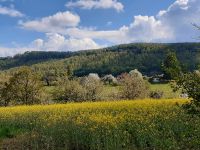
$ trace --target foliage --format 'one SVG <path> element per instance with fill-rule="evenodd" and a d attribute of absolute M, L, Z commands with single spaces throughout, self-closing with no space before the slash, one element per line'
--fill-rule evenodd
<path fill-rule="evenodd" d="M 185 71 L 191 71 L 196 70 L 199 64 L 200 48 L 200 43 L 186 43 L 164 44 L 138 43 L 133 44 L 128 44 L 115 46 L 103 49 L 86 51 L 73 52 L 69 53 L 49 52 L 29 52 L 19 56 L 21 57 L 8 58 L 4 58 L 0 59 L 0 69 L 3 70 L 18 66 L 27 65 L 32 65 L 32 69 L 40 73 L 48 72 L 50 69 L 50 72 L 62 72 L 66 73 L 70 76 L 72 74 L 80 77 L 88 75 L 90 73 L 97 73 L 101 76 L 105 76 L 107 74 L 111 74 L 117 76 L 124 72 L 129 72 L 132 68 L 136 68 L 141 71 L 145 75 L 151 76 L 153 75 L 162 73 L 161 64 L 166 56 L 166 51 L 169 49 L 173 49 L 177 57 L 181 64 L 185 64 Z"/>
<path fill-rule="evenodd" d="M 10 57 L 0 58 L 0 70 L 3 70 L 15 67 L 27 65 L 31 65 L 47 61 L 52 60 L 58 59 L 62 59 L 68 57 L 69 57 L 73 54 L 70 52 L 49 52 L 37 51 L 34 51 L 30 52 L 26 52 L 23 54 L 18 54 L 12 57 Z"/>
<path fill-rule="evenodd" d="M 29 149 L 66 149 L 70 150 L 79 149 L 102 150 L 106 149 L 111 150 L 118 150 L 122 149 L 127 150 L 133 149 L 137 150 L 146 149 L 199 149 L 200 127 L 200 122 L 199 118 L 192 118 L 183 111 L 177 104 L 181 105 L 188 101 L 179 99 L 175 100 L 153 100 L 131 101 L 109 102 L 87 103 L 75 104 L 39 106 L 24 106 L 8 108 L 0 108 L 0 128 L 13 128 L 22 129 L 26 131 L 24 144 L 23 142 L 18 145 L 20 148 Z M 16 142 L 21 141 L 23 136 L 21 134 L 12 139 L 9 139 L 11 144 L 6 145 L 6 149 L 10 149 L 11 146 L 19 144 Z M 1 140 L 0 147 L 5 144 L 7 139 Z"/>
<path fill-rule="evenodd" d="M 150 98 L 159 99 L 163 98 L 164 92 L 162 91 L 156 90 L 158 91 L 151 91 L 150 94 Z"/>
<path fill-rule="evenodd" d="M 122 98 L 129 99 L 145 98 L 148 94 L 149 90 L 147 89 L 149 89 L 147 81 L 144 80 L 141 75 L 137 73 L 139 72 L 134 72 L 136 73 L 128 74 L 126 75 L 123 80 L 123 88 L 121 94 Z"/>
<path fill-rule="evenodd" d="M 132 70 L 129 72 L 130 76 L 134 78 L 134 77 L 137 78 L 141 78 L 142 80 L 143 76 L 141 72 L 140 73 L 137 69 L 133 69 L 135 70 Z"/>
<path fill-rule="evenodd" d="M 184 106 L 188 111 L 189 113 L 196 114 L 200 115 L 200 73 L 198 71 L 196 72 L 184 74 L 177 80 L 175 84 L 173 84 L 174 90 L 181 90 L 183 94 L 184 93 L 188 94 L 188 97 L 192 99 L 189 103 Z"/>
<path fill-rule="evenodd" d="M 164 84 L 161 83 L 157 84 L 150 84 L 150 90 L 153 91 L 159 91 L 163 92 L 163 98 L 169 99 L 176 98 L 180 98 L 181 91 L 180 93 L 180 91 L 177 91 L 175 92 L 172 87 L 170 83 Z"/>
<path fill-rule="evenodd" d="M 39 76 L 38 78 L 37 74 L 33 73 L 30 68 L 24 67 L 23 67 L 10 78 L 9 81 L 4 83 L 5 84 L 1 86 L 0 95 L 1 93 L 1 100 L 4 101 L 4 105 L 6 106 L 9 105 L 10 102 L 16 104 L 26 104 L 26 105 L 38 103 L 40 94 L 41 85 L 39 81 Z"/>
<path fill-rule="evenodd" d="M 165 76 L 164 77 L 169 80 L 178 78 L 180 76 L 181 72 L 181 68 L 180 63 L 177 58 L 175 53 L 173 52 L 171 52 L 169 51 L 162 65 L 162 68 Z"/>
<path fill-rule="evenodd" d="M 88 100 L 97 101 L 95 100 L 100 100 L 101 98 L 100 96 L 103 89 L 103 85 L 98 75 L 99 74 L 89 74 L 88 76 L 81 78 L 80 83 L 86 90 L 86 99 Z"/>
<path fill-rule="evenodd" d="M 57 91 L 56 89 L 53 93 L 55 100 L 57 100 L 63 102 L 68 102 L 72 101 L 75 102 L 79 102 L 89 100 L 95 101 L 96 100 L 100 100 L 101 98 L 101 96 L 100 95 L 103 89 L 103 85 L 98 75 L 99 74 L 94 74 L 92 73 L 87 76 L 80 79 L 74 79 L 68 80 L 70 79 L 65 80 L 61 80 L 59 85 L 57 87 Z"/>
<path fill-rule="evenodd" d="M 106 75 L 102 78 L 102 82 L 103 81 L 106 86 L 107 84 L 110 85 L 116 86 L 118 83 L 117 79 L 112 75 L 110 74 L 111 75 Z"/>
<path fill-rule="evenodd" d="M 54 86 L 58 84 L 59 80 L 63 78 L 63 77 L 71 77 L 71 74 L 68 76 L 68 72 L 66 72 L 60 69 L 54 68 L 48 68 L 50 69 L 46 69 L 46 71 L 35 71 L 39 73 L 40 73 L 42 77 L 42 81 L 43 81 L 45 82 L 47 86 Z"/>
<path fill-rule="evenodd" d="M 63 80 L 62 82 L 53 93 L 54 93 L 54 99 L 60 102 L 80 102 L 86 100 L 86 89 L 82 86 L 81 86 L 79 82 L 75 80 L 67 80 L 67 81 L 63 83 Z"/>

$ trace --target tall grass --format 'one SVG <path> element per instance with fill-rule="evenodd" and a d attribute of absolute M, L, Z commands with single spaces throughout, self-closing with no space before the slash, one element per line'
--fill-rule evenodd
<path fill-rule="evenodd" d="M 23 131 L 11 139 L 7 138 L 2 139 L 0 143 L 1 147 L 9 147 L 9 141 L 15 140 L 14 145 L 20 145 L 20 149 L 27 149 L 27 147 L 33 149 L 46 149 L 89 150 L 113 150 L 156 149 L 199 149 L 200 145 L 200 119 L 187 115 L 179 106 L 187 101 L 185 100 L 176 100 L 149 100 L 131 101 L 109 102 L 83 103 L 75 104 L 40 106 L 23 106 L 8 108 L 0 108 L 0 128 L 17 129 L 15 130 Z"/>

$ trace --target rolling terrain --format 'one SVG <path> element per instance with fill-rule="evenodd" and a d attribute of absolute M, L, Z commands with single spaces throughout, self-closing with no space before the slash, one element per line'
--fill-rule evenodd
<path fill-rule="evenodd" d="M 200 63 L 200 43 L 179 43 L 167 44 L 142 43 L 134 44 L 127 44 L 115 46 L 97 50 L 90 50 L 74 52 L 27 52 L 24 54 L 18 55 L 13 57 L 3 58 L 0 59 L 0 70 L 6 70 L 14 67 L 18 67 L 26 65 L 31 66 L 36 70 L 44 71 L 53 70 L 62 71 L 66 72 L 70 68 L 73 72 L 75 76 L 82 76 L 87 75 L 92 72 L 97 73 L 101 76 L 107 74 L 119 75 L 123 72 L 128 72 L 131 70 L 136 68 L 145 75 L 153 75 L 162 73 L 161 68 L 161 64 L 165 57 L 168 51 L 174 51 L 176 54 L 184 69 L 184 70 L 189 71 L 197 69 Z"/>

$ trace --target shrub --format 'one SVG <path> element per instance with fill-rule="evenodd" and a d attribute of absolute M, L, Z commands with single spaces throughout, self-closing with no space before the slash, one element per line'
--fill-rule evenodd
<path fill-rule="evenodd" d="M 148 81 L 142 80 L 144 79 L 140 77 L 142 76 L 138 76 L 134 74 L 131 75 L 129 74 L 125 76 L 123 80 L 123 88 L 121 94 L 122 98 L 129 99 L 145 98 L 148 94 L 149 92 L 148 88 L 149 89 L 147 82 Z"/>
<path fill-rule="evenodd" d="M 157 99 L 161 99 L 163 96 L 164 92 L 162 91 L 151 91 L 150 94 L 150 98 Z"/>
<path fill-rule="evenodd" d="M 58 86 L 54 93 L 54 99 L 61 102 L 80 102 L 85 100 L 86 98 L 86 91 L 84 87 L 80 85 L 78 81 L 74 80 L 70 80 L 66 81 L 63 85 L 63 83 Z"/>
<path fill-rule="evenodd" d="M 188 73 L 183 75 L 177 80 L 175 84 L 173 84 L 174 91 L 181 90 L 182 93 L 186 93 L 188 96 L 188 97 L 192 99 L 190 102 L 183 106 L 188 110 L 189 113 L 196 114 L 200 114 L 200 75 L 198 71 L 196 71 L 192 73 Z"/>

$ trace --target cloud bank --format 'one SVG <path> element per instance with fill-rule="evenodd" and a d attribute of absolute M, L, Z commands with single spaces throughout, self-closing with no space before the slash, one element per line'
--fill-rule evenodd
<path fill-rule="evenodd" d="M 0 55 L 1 57 L 12 56 L 15 54 L 19 53 L 23 53 L 27 51 L 75 51 L 80 50 L 95 49 L 100 48 L 100 44 L 99 46 L 96 42 L 89 38 L 84 38 L 80 39 L 76 38 L 66 38 L 65 36 L 55 33 L 46 33 L 46 38 L 44 39 L 37 39 L 31 42 L 28 46 L 22 47 L 9 48 L 0 46 Z"/>
<path fill-rule="evenodd" d="M 156 16 L 143 16 L 139 15 L 133 17 L 133 21 L 129 25 L 125 25 L 115 30 L 99 30 L 84 28 L 79 28 L 78 24 L 80 20 L 77 14 L 73 14 L 69 12 L 67 12 L 73 19 L 71 19 L 72 23 L 69 21 L 64 22 L 66 26 L 59 24 L 63 21 L 59 21 L 62 17 L 53 21 L 53 23 L 49 22 L 50 18 L 54 18 L 58 14 L 44 18 L 39 21 L 31 21 L 21 24 L 23 28 L 42 32 L 46 33 L 47 32 L 55 32 L 63 35 L 68 36 L 75 38 L 90 38 L 96 40 L 100 39 L 101 40 L 105 40 L 110 42 L 114 44 L 118 44 L 126 42 L 178 42 L 191 41 L 195 39 L 191 38 L 197 36 L 196 32 L 190 23 L 195 23 L 200 24 L 200 20 L 199 16 L 200 12 L 200 0 L 177 0 L 165 10 L 161 10 Z M 68 22 L 72 26 L 67 26 Z M 73 3 L 80 2 L 78 1 Z"/>
<path fill-rule="evenodd" d="M 76 14 L 69 11 L 63 12 L 59 12 L 53 15 L 45 17 L 40 19 L 21 22 L 19 22 L 19 26 L 24 29 L 31 30 L 44 33 L 46 34 L 46 39 L 38 39 L 32 42 L 28 48 L 32 49 L 47 50 L 47 51 L 58 50 L 65 51 L 70 50 L 74 50 L 91 49 L 105 46 L 98 44 L 97 40 L 102 40 L 112 44 L 112 45 L 117 44 L 135 42 L 186 42 L 195 41 L 194 37 L 198 37 L 198 33 L 191 24 L 192 23 L 200 24 L 200 0 L 177 0 L 166 9 L 160 11 L 154 16 L 143 16 L 141 15 L 133 16 L 133 20 L 130 24 L 121 26 L 120 28 L 113 30 L 101 30 L 93 29 L 86 27 L 80 27 L 80 16 Z M 100 0 L 96 1 L 90 0 L 86 0 L 86 3 L 83 3 L 83 0 L 79 0 L 75 2 L 71 2 L 67 3 L 67 7 L 79 7 L 83 9 L 108 8 L 114 8 L 119 11 L 119 10 L 123 10 L 122 7 L 117 8 L 118 5 L 114 6 L 113 4 L 119 4 L 117 0 Z M 27 48 L 23 48 L 17 52 L 23 51 Z M 3 50 L 0 47 L 0 55 Z M 11 50 L 15 54 L 17 50 Z M 106 4 L 104 6 L 102 3 Z M 104 2 L 107 1 L 108 3 Z"/>

